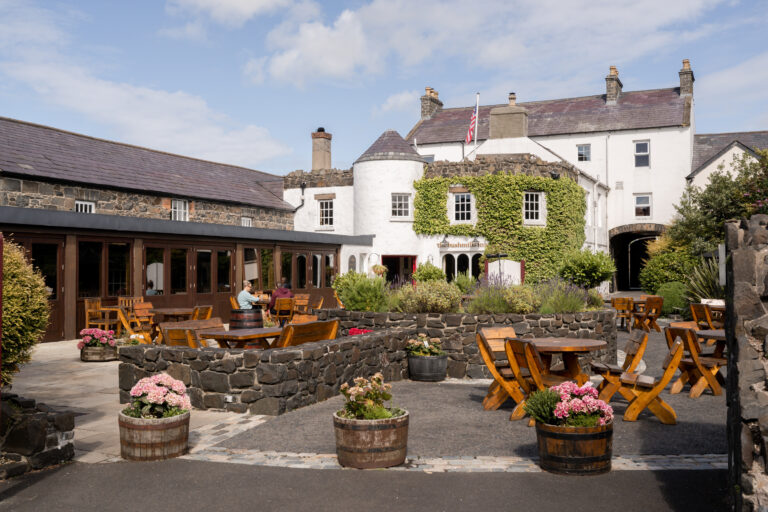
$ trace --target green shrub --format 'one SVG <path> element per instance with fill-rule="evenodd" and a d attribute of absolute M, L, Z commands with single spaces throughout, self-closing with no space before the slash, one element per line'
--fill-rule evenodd
<path fill-rule="evenodd" d="M 461 301 L 461 292 L 458 287 L 453 284 L 442 281 L 426 281 L 416 283 L 416 285 L 407 284 L 400 289 L 398 293 L 399 297 L 399 310 L 406 313 L 445 313 L 458 311 Z"/>
<path fill-rule="evenodd" d="M 446 276 L 442 269 L 437 267 L 431 263 L 427 262 L 418 265 L 416 270 L 413 275 L 413 279 L 418 282 L 435 281 L 446 281 Z"/>
<path fill-rule="evenodd" d="M 644 266 L 639 275 L 640 284 L 642 288 L 646 293 L 655 294 L 661 285 L 668 282 L 686 282 L 695 265 L 695 260 L 684 251 L 674 251 L 672 252 L 660 253 L 653 256 L 646 261 Z"/>
<path fill-rule="evenodd" d="M 700 303 L 704 298 L 725 299 L 725 288 L 719 284 L 719 267 L 718 262 L 715 258 L 706 259 L 702 258 L 692 271 L 687 282 L 688 286 L 688 296 L 689 302 Z"/>
<path fill-rule="evenodd" d="M 510 312 L 510 308 L 505 295 L 505 290 L 503 287 L 491 286 L 481 286 L 478 290 L 475 296 L 467 306 L 467 311 L 472 314 L 501 314 Z"/>
<path fill-rule="evenodd" d="M 560 401 L 560 395 L 556 392 L 550 389 L 534 391 L 525 402 L 523 408 L 528 415 L 536 421 L 541 423 L 555 425 L 557 421 L 554 415 L 554 410 L 556 406 Z"/>
<path fill-rule="evenodd" d="M 477 284 L 477 280 L 466 272 L 462 273 L 458 273 L 455 278 L 453 282 L 457 287 L 461 290 L 462 294 L 468 294 Z"/>
<path fill-rule="evenodd" d="M 558 272 L 561 277 L 579 286 L 590 289 L 598 286 L 604 281 L 610 279 L 616 269 L 613 261 L 609 254 L 601 252 L 594 253 L 588 249 L 582 250 L 569 253 L 565 258 Z"/>
<path fill-rule="evenodd" d="M 381 277 L 370 278 L 363 274 L 352 271 L 345 274 L 341 275 L 334 281 L 333 286 L 342 302 L 347 310 L 360 311 L 383 311 L 387 309 L 388 301 L 388 292 L 385 279 Z"/>
<path fill-rule="evenodd" d="M 536 291 L 541 300 L 541 305 L 538 312 L 542 314 L 565 313 L 570 313 L 584 311 L 587 303 L 587 291 L 584 289 L 560 279 L 553 279 L 536 284 Z"/>
<path fill-rule="evenodd" d="M 19 371 L 21 365 L 30 361 L 32 347 L 40 341 L 46 329 L 49 316 L 48 295 L 43 277 L 26 261 L 23 249 L 14 244 L 6 242 L 4 246 L 3 260 L 2 333 L 2 366 L 1 377 L 2 385 L 10 384 L 13 379 L 13 374 Z"/>
<path fill-rule="evenodd" d="M 529 285 L 518 285 L 508 287 L 504 289 L 504 297 L 508 306 L 508 312 L 519 314 L 526 314 L 536 312 L 541 304 L 541 300 L 535 289 Z"/>
<path fill-rule="evenodd" d="M 604 307 L 604 299 L 597 290 L 591 288 L 588 292 L 588 307 L 595 309 L 599 309 Z"/>
<path fill-rule="evenodd" d="M 688 305 L 687 297 L 688 293 L 687 287 L 684 283 L 675 281 L 662 284 L 657 291 L 657 295 L 661 296 L 664 300 L 662 310 L 664 316 L 675 313 L 680 314 L 684 313 Z"/>

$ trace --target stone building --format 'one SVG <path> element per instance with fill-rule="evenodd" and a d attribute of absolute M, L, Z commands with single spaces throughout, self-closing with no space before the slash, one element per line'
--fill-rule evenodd
<path fill-rule="evenodd" d="M 119 296 L 143 295 L 157 307 L 214 305 L 214 315 L 229 320 L 229 297 L 239 291 L 242 279 L 252 280 L 256 289 L 271 289 L 283 276 L 293 283 L 294 290 L 333 299 L 330 282 L 338 270 L 339 250 L 343 244 L 369 245 L 371 237 L 352 237 L 293 230 L 296 208 L 282 199 L 282 177 L 240 167 L 201 160 L 90 137 L 7 118 L 0 118 L 0 232 L 25 247 L 50 289 L 51 320 L 45 340 L 73 339 L 84 323 L 83 299 L 98 297 L 108 304 Z"/>

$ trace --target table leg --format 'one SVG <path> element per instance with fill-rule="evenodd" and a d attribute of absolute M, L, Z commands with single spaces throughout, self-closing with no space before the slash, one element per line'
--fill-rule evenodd
<path fill-rule="evenodd" d="M 588 380 L 588 376 L 582 373 L 578 358 L 578 354 L 573 352 L 563 352 L 562 355 L 565 367 L 565 374 L 570 378 L 574 379 L 579 386 L 583 385 Z"/>

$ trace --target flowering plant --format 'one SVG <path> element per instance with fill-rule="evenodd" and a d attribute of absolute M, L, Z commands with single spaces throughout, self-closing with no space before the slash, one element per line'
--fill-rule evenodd
<path fill-rule="evenodd" d="M 117 344 L 114 338 L 114 331 L 112 330 L 105 331 L 97 328 L 87 328 L 80 331 L 80 335 L 82 336 L 82 340 L 77 344 L 77 348 L 80 350 L 85 347 L 99 347 L 108 346 L 113 347 Z"/>
<path fill-rule="evenodd" d="M 191 408 L 190 400 L 186 393 L 186 387 L 183 382 L 163 373 L 140 379 L 130 392 L 131 400 L 130 405 L 122 411 L 125 415 L 137 418 L 164 418 L 182 414 Z"/>
<path fill-rule="evenodd" d="M 384 407 L 384 401 L 391 400 L 391 385 L 383 383 L 383 375 L 379 372 L 372 376 L 370 380 L 363 377 L 354 378 L 354 386 L 350 387 L 348 383 L 341 384 L 340 391 L 345 398 L 344 409 L 338 412 L 338 416 L 349 419 L 382 419 L 400 416 L 405 413 L 401 409 Z"/>
<path fill-rule="evenodd" d="M 387 267 L 383 265 L 379 264 L 374 264 L 371 268 L 374 274 L 378 276 L 382 276 L 387 273 Z"/>
<path fill-rule="evenodd" d="M 429 338 L 423 334 L 419 334 L 417 339 L 413 339 L 409 340 L 405 348 L 406 352 L 411 356 L 440 356 L 445 354 L 441 347 L 441 341 L 437 338 Z"/>
<path fill-rule="evenodd" d="M 348 332 L 349 335 L 355 335 L 366 334 L 374 331 L 370 329 L 352 328 L 350 328 Z"/>
<path fill-rule="evenodd" d="M 547 390 L 536 391 L 525 401 L 524 410 L 537 421 L 546 424 L 585 427 L 592 427 L 611 423 L 613 419 L 613 409 L 605 401 L 598 399 L 598 392 L 589 381 L 580 387 L 572 381 L 567 381 L 557 386 L 554 386 Z"/>

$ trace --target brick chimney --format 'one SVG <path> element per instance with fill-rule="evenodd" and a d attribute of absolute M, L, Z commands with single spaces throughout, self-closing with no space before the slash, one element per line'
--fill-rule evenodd
<path fill-rule="evenodd" d="M 312 141 L 312 170 L 331 169 L 331 146 L 332 134 L 325 132 L 324 127 L 319 127 L 316 132 L 311 133 Z"/>
<path fill-rule="evenodd" d="M 494 108 L 490 113 L 490 128 L 489 139 L 528 137 L 528 113 L 526 109 L 520 106 L 516 105 L 516 94 L 512 91 L 509 95 L 509 102 L 507 106 Z"/>
<path fill-rule="evenodd" d="M 430 87 L 425 87 L 425 95 L 421 97 L 421 119 L 424 120 L 429 119 L 442 110 L 443 104 L 439 99 L 437 91 Z"/>
<path fill-rule="evenodd" d="M 680 96 L 693 96 L 693 84 L 695 80 L 694 74 L 691 68 L 689 59 L 683 59 L 682 64 L 682 68 L 679 72 L 680 86 Z"/>
<path fill-rule="evenodd" d="M 606 105 L 616 105 L 617 101 L 621 94 L 623 85 L 618 75 L 617 67 L 612 65 L 609 69 L 609 73 L 606 77 Z"/>

